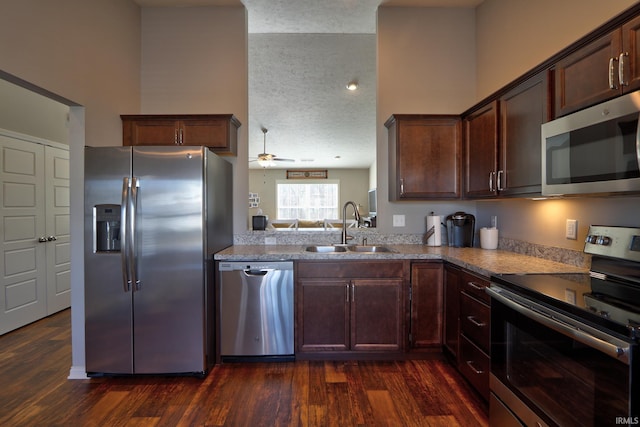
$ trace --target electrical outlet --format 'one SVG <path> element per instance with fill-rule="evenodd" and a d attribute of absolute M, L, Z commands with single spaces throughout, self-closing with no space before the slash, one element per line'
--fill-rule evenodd
<path fill-rule="evenodd" d="M 393 226 L 396 227 L 404 227 L 405 225 L 405 215 L 393 215 Z"/>
<path fill-rule="evenodd" d="M 573 219 L 567 219 L 566 222 L 566 226 L 565 235 L 566 239 L 570 239 L 575 240 L 577 239 L 577 220 Z"/>

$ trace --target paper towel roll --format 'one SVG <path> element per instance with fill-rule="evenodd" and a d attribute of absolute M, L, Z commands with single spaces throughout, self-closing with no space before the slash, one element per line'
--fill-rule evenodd
<path fill-rule="evenodd" d="M 426 244 L 429 246 L 441 246 L 441 235 L 442 231 L 441 226 L 441 220 L 439 215 L 427 215 L 426 226 L 428 231 L 433 227 L 435 232 L 427 239 Z"/>
<path fill-rule="evenodd" d="M 488 228 L 484 227 L 480 229 L 480 240 L 481 248 L 486 249 L 497 249 L 498 245 L 498 228 Z"/>

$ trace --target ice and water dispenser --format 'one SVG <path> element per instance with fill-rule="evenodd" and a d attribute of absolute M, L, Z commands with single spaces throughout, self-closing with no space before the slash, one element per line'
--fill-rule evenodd
<path fill-rule="evenodd" d="M 103 204 L 94 206 L 94 252 L 119 252 L 121 247 L 120 242 L 121 206 L 113 204 Z"/>

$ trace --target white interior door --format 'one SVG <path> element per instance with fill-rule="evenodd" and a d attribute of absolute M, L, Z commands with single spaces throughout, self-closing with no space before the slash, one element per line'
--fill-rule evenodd
<path fill-rule="evenodd" d="M 47 145 L 45 141 L 23 135 L 2 131 L 0 135 L 0 242 L 1 246 L 0 263 L 1 272 L 0 293 L 0 335 L 70 306 L 69 155 L 67 148 Z"/>
<path fill-rule="evenodd" d="M 46 245 L 47 297 L 47 314 L 51 314 L 69 307 L 70 303 L 70 225 L 69 214 L 70 204 L 69 181 L 69 151 L 53 147 L 45 146 L 45 204 L 46 214 L 45 224 L 47 241 Z"/>
<path fill-rule="evenodd" d="M 45 316 L 47 312 L 46 279 L 46 237 L 42 243 L 41 238 L 45 236 L 44 146 L 0 135 L 0 206 L 1 248 L 0 265 L 2 269 L 0 300 L 0 335 Z"/>

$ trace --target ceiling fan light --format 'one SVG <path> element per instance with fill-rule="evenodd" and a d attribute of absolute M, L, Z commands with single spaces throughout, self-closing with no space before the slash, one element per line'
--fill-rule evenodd
<path fill-rule="evenodd" d="M 261 167 L 265 168 L 269 167 L 273 165 L 273 163 L 271 160 L 267 159 L 258 159 L 257 162 Z"/>

